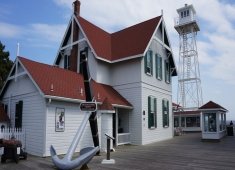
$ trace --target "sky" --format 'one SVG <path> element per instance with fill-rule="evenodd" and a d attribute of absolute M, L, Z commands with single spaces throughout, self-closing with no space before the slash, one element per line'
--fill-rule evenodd
<path fill-rule="evenodd" d="M 143 0 L 81 0 L 81 16 L 85 18 L 108 32 L 112 33 L 138 23 L 152 18 L 161 15 L 161 10 L 163 10 L 163 15 L 166 25 L 166 27 L 176 63 L 178 66 L 179 42 L 179 36 L 174 27 L 174 19 L 178 16 L 176 9 L 184 6 L 184 4 L 193 4 L 197 14 L 197 20 L 201 30 L 197 34 L 197 46 L 201 77 L 203 97 L 203 104 L 211 100 L 219 104 L 228 110 L 227 120 L 231 119 L 235 120 L 235 69 L 233 65 L 235 62 L 234 48 L 235 50 L 235 1 L 231 0 Z M 73 0 L 42 0 L 38 1 L 26 0 L 14 1 L 16 0 L 0 0 L 0 40 L 6 47 L 6 51 L 10 51 L 10 57 L 14 62 L 17 52 L 17 43 L 20 43 L 20 55 L 33 60 L 49 64 L 53 64 L 59 47 L 65 32 L 67 25 L 72 14 L 72 4 Z M 177 77 L 173 77 L 173 101 L 177 102 Z"/>

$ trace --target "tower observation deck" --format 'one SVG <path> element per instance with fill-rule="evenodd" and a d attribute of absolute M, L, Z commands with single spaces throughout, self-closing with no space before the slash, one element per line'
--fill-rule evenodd
<path fill-rule="evenodd" d="M 202 99 L 202 94 L 200 74 L 198 58 L 197 46 L 196 39 L 197 33 L 200 29 L 198 24 L 196 20 L 196 12 L 193 5 L 189 5 L 185 4 L 185 6 L 181 8 L 177 9 L 178 16 L 175 20 L 175 28 L 179 35 L 179 53 L 178 76 L 178 80 L 177 103 L 181 105 L 184 110 L 195 110 L 201 106 L 203 102 Z"/>

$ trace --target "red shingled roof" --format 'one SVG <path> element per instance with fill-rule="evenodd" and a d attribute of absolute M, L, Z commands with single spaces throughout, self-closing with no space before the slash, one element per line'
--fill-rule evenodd
<path fill-rule="evenodd" d="M 114 89 L 111 86 L 99 83 L 96 82 L 92 80 L 92 87 L 95 98 L 97 102 L 102 102 L 107 98 L 109 103 L 114 104 L 112 105 L 127 106 L 132 107 L 132 105 L 123 97 Z"/>
<path fill-rule="evenodd" d="M 0 122 L 8 122 L 9 120 L 9 116 L 8 118 L 7 114 L 4 109 L 4 105 L 0 103 Z"/>
<path fill-rule="evenodd" d="M 90 42 L 95 51 L 98 56 L 104 59 L 111 61 L 113 61 L 136 55 L 143 54 L 161 18 L 161 16 L 159 16 L 152 19 L 146 21 L 127 28 L 117 32 L 110 34 L 81 17 L 78 17 L 78 20 L 82 28 Z"/>
<path fill-rule="evenodd" d="M 35 82 L 43 93 L 46 95 L 56 96 L 68 98 L 85 100 L 83 77 L 83 76 L 74 72 L 60 68 L 45 64 L 40 63 L 33 61 L 27 59 L 19 56 L 19 60 L 24 66 Z M 82 87 L 83 91 L 83 94 L 80 93 Z"/>
<path fill-rule="evenodd" d="M 221 109 L 226 111 L 228 110 L 218 104 L 212 101 L 209 101 L 209 102 L 200 107 L 199 109 Z"/>
<path fill-rule="evenodd" d="M 85 100 L 84 80 L 81 74 L 70 71 L 60 68 L 32 61 L 22 57 L 19 57 L 19 60 L 23 65 L 26 69 L 42 92 L 46 95 L 62 97 L 68 98 L 75 99 Z M 96 100 L 101 103 L 105 102 L 102 109 L 106 108 L 108 110 L 112 110 L 109 104 L 132 107 L 132 105 L 114 89 L 108 85 L 98 83 L 92 80 L 92 86 Z M 83 93 L 81 95 L 81 88 L 83 89 Z M 51 89 L 53 85 L 53 90 Z"/>
<path fill-rule="evenodd" d="M 99 109 L 101 110 L 105 110 L 114 111 L 114 108 L 108 99 L 109 98 L 105 98 L 101 105 L 100 105 Z"/>

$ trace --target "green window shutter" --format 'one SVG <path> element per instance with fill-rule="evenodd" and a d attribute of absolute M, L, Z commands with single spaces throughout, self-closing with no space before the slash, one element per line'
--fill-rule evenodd
<path fill-rule="evenodd" d="M 159 65 L 160 69 L 159 67 L 160 72 L 159 75 L 160 73 L 160 78 L 162 81 L 162 57 L 159 57 Z"/>
<path fill-rule="evenodd" d="M 15 116 L 15 127 L 18 128 L 22 128 L 22 120 L 23 106 L 23 101 L 18 101 L 20 102 L 16 103 Z"/>
<path fill-rule="evenodd" d="M 159 61 L 158 57 L 159 58 L 158 54 L 155 54 L 155 62 L 156 60 L 155 64 L 156 74 L 156 78 L 158 79 L 159 70 L 158 69 Z"/>
<path fill-rule="evenodd" d="M 153 53 L 150 49 L 149 51 L 146 52 L 148 53 L 146 53 L 144 62 L 145 66 L 145 71 L 146 75 L 147 73 L 151 75 L 153 74 L 153 70 L 152 72 L 153 68 L 153 55 L 152 57 Z"/>
<path fill-rule="evenodd" d="M 169 128 L 169 101 L 167 99 L 167 125 Z"/>
<path fill-rule="evenodd" d="M 153 52 L 151 51 L 149 51 L 150 55 L 149 53 L 150 57 L 150 66 L 151 70 L 150 68 L 150 74 L 153 75 Z"/>
<path fill-rule="evenodd" d="M 151 128 L 151 121 L 152 123 L 151 118 L 151 98 L 152 97 L 148 96 L 148 128 Z"/>
<path fill-rule="evenodd" d="M 165 81 L 166 83 L 170 83 L 171 79 L 170 81 L 170 68 L 169 61 L 165 60 Z"/>
<path fill-rule="evenodd" d="M 157 100 L 158 99 L 154 98 L 154 112 L 155 116 L 154 114 L 155 118 L 155 124 L 154 125 L 156 129 L 157 125 Z"/>
<path fill-rule="evenodd" d="M 162 100 L 162 109 L 163 123 L 163 127 L 169 127 L 169 101 L 167 100 Z"/>
<path fill-rule="evenodd" d="M 19 101 L 19 111 L 21 115 L 23 112 L 23 101 Z"/>
<path fill-rule="evenodd" d="M 148 51 L 144 57 L 144 65 L 145 73 L 147 73 L 147 59 Z"/>
<path fill-rule="evenodd" d="M 164 100 L 162 100 L 162 115 L 163 125 L 164 128 L 165 124 L 165 119 L 164 110 L 165 110 L 164 103 L 165 105 Z"/>
<path fill-rule="evenodd" d="M 165 69 L 164 67 L 165 73 L 165 82 L 167 82 L 167 63 L 165 59 L 164 63 Z"/>

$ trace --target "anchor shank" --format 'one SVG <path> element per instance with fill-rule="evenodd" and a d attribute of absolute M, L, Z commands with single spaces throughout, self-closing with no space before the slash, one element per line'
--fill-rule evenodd
<path fill-rule="evenodd" d="M 91 112 L 87 112 L 85 115 L 79 128 L 70 146 L 65 157 L 65 159 L 70 160 L 71 160 L 72 157 L 77 147 L 79 141 L 85 128 L 91 114 Z"/>

